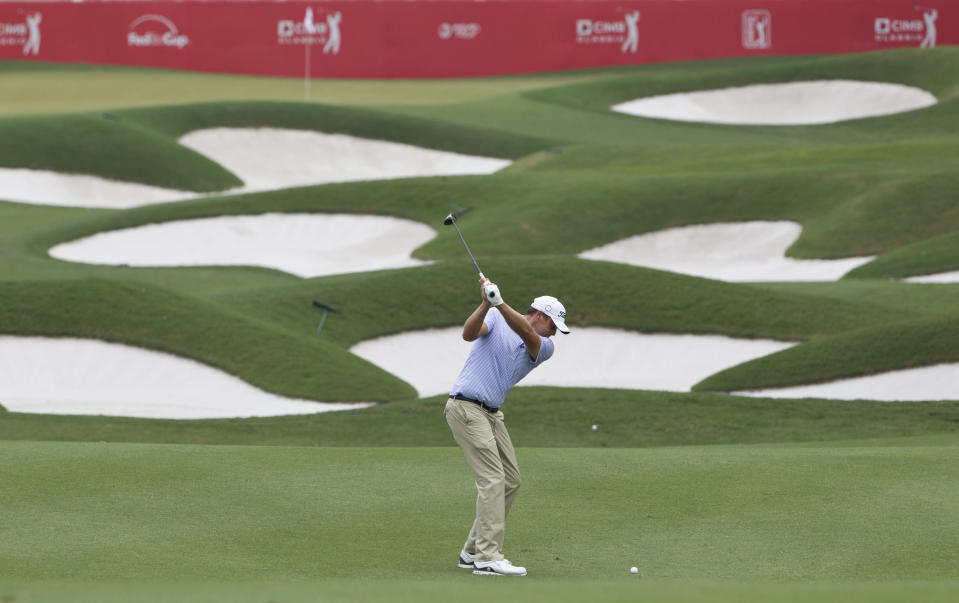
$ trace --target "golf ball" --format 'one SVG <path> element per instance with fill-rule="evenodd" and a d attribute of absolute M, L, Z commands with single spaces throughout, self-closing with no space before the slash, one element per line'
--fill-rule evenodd
<path fill-rule="evenodd" d="M 630 573 L 633 574 L 638 574 L 638 568 L 635 566 L 634 566 L 630 568 Z"/>
<path fill-rule="evenodd" d="M 598 429 L 598 426 L 594 424 L 595 425 L 592 425 L 591 429 L 594 431 Z"/>

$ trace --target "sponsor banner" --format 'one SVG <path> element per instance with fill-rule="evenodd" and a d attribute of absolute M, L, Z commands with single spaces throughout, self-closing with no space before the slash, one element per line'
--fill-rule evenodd
<path fill-rule="evenodd" d="M 341 41 L 340 26 L 343 16 L 342 11 L 319 8 L 315 11 L 319 19 L 315 21 L 314 10 L 312 6 L 306 6 L 301 22 L 290 19 L 281 19 L 277 21 L 277 44 L 281 46 L 288 45 L 317 45 L 321 47 L 323 54 L 339 54 Z"/>
<path fill-rule="evenodd" d="M 748 9 L 742 12 L 742 45 L 744 49 L 757 50 L 770 49 L 772 46 L 772 14 L 770 10 L 766 9 Z"/>
<path fill-rule="evenodd" d="M 638 24 L 641 12 L 637 9 L 627 11 L 620 8 L 615 12 L 622 12 L 621 18 L 616 19 L 605 10 L 607 14 L 597 18 L 580 18 L 576 20 L 576 45 L 605 45 L 618 46 L 621 53 L 637 53 L 639 37 Z M 601 12 L 597 10 L 588 12 Z"/>
<path fill-rule="evenodd" d="M 462 23 L 451 23 L 443 21 L 437 28 L 437 34 L 441 40 L 447 40 L 453 39 L 460 40 L 472 40 L 478 37 L 482 28 L 481 24 L 476 22 Z"/>
<path fill-rule="evenodd" d="M 38 11 L 17 10 L 14 14 L 0 16 L 0 48 L 11 48 L 13 53 L 4 52 L 2 56 L 7 57 L 19 50 L 21 55 L 26 57 L 37 56 L 40 50 L 41 42 L 40 27 L 43 17 L 42 12 Z"/>
<path fill-rule="evenodd" d="M 903 46 L 926 47 L 959 43 L 959 2 L 951 0 L 853 0 L 683 0 L 489 0 L 482 2 L 463 0 L 361 0 L 310 2 L 296 0 L 273 2 L 222 0 L 213 1 L 89 0 L 82 2 L 53 0 L 41 2 L 0 2 L 0 59 L 56 61 L 152 66 L 203 71 L 304 77 L 466 77 L 768 54 L 809 54 L 856 52 Z"/>
<path fill-rule="evenodd" d="M 175 23 L 167 17 L 159 14 L 147 14 L 139 17 L 130 23 L 127 35 L 127 46 L 132 48 L 159 47 L 181 50 L 190 43 L 189 37 L 181 33 Z"/>
<path fill-rule="evenodd" d="M 935 47 L 937 43 L 938 33 L 937 22 L 939 18 L 939 12 L 937 8 L 914 5 L 911 10 L 897 9 L 890 8 L 882 12 L 882 16 L 877 16 L 874 21 L 875 43 L 882 45 L 917 45 L 924 48 Z"/>

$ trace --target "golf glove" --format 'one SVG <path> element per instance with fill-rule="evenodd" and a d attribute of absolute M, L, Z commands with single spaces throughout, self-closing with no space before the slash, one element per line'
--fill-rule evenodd
<path fill-rule="evenodd" d="M 489 302 L 494 306 L 498 306 L 504 303 L 497 286 L 492 283 L 488 283 L 483 286 L 484 294 Z"/>

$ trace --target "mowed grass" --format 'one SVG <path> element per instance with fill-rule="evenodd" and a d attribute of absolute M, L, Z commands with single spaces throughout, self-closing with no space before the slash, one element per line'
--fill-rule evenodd
<path fill-rule="evenodd" d="M 959 402 L 920 402 L 899 404 L 867 401 L 803 400 L 773 400 L 705 393 L 677 393 L 585 388 L 518 387 L 511 392 L 505 412 L 512 437 L 518 445 L 541 448 L 646 448 L 727 444 L 762 444 L 820 442 L 902 437 L 953 437 L 959 430 Z M 361 410 L 310 415 L 241 419 L 191 420 L 163 420 L 114 417 L 86 417 L 0 412 L 0 440 L 22 440 L 279 446 L 394 447 L 453 446 L 453 441 L 442 414 L 446 396 L 437 397 L 384 404 Z"/>
<path fill-rule="evenodd" d="M 241 196 L 221 196 L 121 211 L 46 207 L 0 201 L 0 334 L 93 337 L 194 357 L 273 392 L 316 400 L 388 400 L 370 409 L 310 416 L 191 421 L 17 414 L 0 410 L 0 505 L 0 598 L 4 601 L 443 601 L 493 597 L 535 601 L 955 601 L 959 593 L 956 557 L 959 402 L 889 403 L 750 399 L 714 392 L 815 381 L 959 359 L 955 286 L 912 285 L 888 279 L 958 268 L 959 48 L 824 57 L 773 57 L 458 81 L 313 81 L 308 103 L 300 80 L 82 66 L 0 62 L 0 165 L 81 173 L 203 192 L 222 191 L 238 183 L 234 174 L 177 144 L 179 135 L 208 127 L 281 127 L 341 133 L 516 160 L 499 175 L 335 184 Z M 572 328 L 603 326 L 647 333 L 698 333 L 797 341 L 802 345 L 711 376 L 689 394 L 586 388 L 516 388 L 505 409 L 525 479 L 507 531 L 506 554 L 531 570 L 527 579 L 489 582 L 453 565 L 473 515 L 473 481 L 442 417 L 443 396 L 417 400 L 410 386 L 348 352 L 359 341 L 400 331 L 458 325 L 475 306 L 475 274 L 455 233 L 440 227 L 444 215 L 471 206 L 460 226 L 482 266 L 516 306 L 548 290 L 568 303 Z M 139 268 L 74 264 L 49 258 L 52 245 L 98 232 L 170 220 L 273 211 L 392 215 L 432 225 L 438 236 L 413 254 L 431 266 L 307 279 L 253 267 Z M 792 220 L 804 226 L 790 257 L 879 256 L 836 283 L 725 283 L 574 257 L 581 251 L 642 232 L 689 224 L 747 220 Z M 932 91 L 940 103 L 923 111 L 815 127 L 736 127 L 648 120 L 610 113 L 608 105 L 642 95 L 822 77 L 897 82 Z M 315 299 L 341 309 L 317 336 Z"/>
<path fill-rule="evenodd" d="M 58 580 L 94 584 L 89 592 L 102 593 L 134 582 L 139 600 L 159 600 L 170 593 L 171 583 L 200 585 L 197 593 L 252 601 L 270 591 L 296 598 L 350 594 L 388 600 L 397 594 L 386 587 L 414 583 L 413 591 L 434 600 L 453 593 L 483 593 L 489 586 L 455 567 L 455 558 L 472 518 L 473 492 L 457 448 L 317 448 L 28 443 L 2 443 L 4 479 L 19 486 L 0 492 L 8 528 L 0 547 L 0 564 L 27 592 L 35 583 L 52 600 L 68 600 L 74 593 L 56 592 Z M 865 582 L 886 582 L 924 596 L 942 589 L 955 593 L 959 513 L 952 502 L 959 493 L 959 439 L 861 442 L 853 445 L 691 447 L 647 449 L 518 449 L 525 482 L 510 518 L 506 554 L 529 567 L 529 578 L 494 586 L 521 597 L 530 587 L 563 601 L 603 599 L 607 587 L 613 597 L 658 594 L 674 601 L 715 589 L 720 601 L 772 592 L 799 595 L 834 589 L 855 595 Z M 223 584 L 252 582 L 242 593 Z M 628 575 L 630 565 L 641 567 L 639 576 Z"/>
<path fill-rule="evenodd" d="M 307 83 L 301 78 L 263 77 L 96 65 L 0 61 L 0 91 L 4 100 L 0 107 L 0 113 L 17 115 L 61 113 L 68 107 L 73 111 L 97 111 L 144 106 L 241 100 L 311 102 L 359 105 L 452 103 L 593 79 L 604 76 L 588 73 L 570 75 L 565 73 L 489 78 L 457 78 L 426 80 L 313 79 Z"/>
<path fill-rule="evenodd" d="M 177 601 L 202 603 L 256 601 L 314 602 L 318 600 L 335 602 L 368 601 L 394 601 L 399 602 L 444 601 L 461 597 L 490 598 L 506 596 L 529 602 L 578 601 L 597 600 L 626 603 L 640 599 L 674 603 L 735 603 L 745 601 L 779 601 L 786 602 L 815 601 L 821 603 L 898 603 L 902 601 L 920 601 L 934 603 L 954 601 L 959 583 L 950 581 L 894 583 L 830 583 L 818 582 L 791 584 L 787 592 L 781 585 L 760 583 L 740 584 L 702 580 L 696 581 L 671 581 L 637 580 L 632 577 L 605 581 L 600 584 L 591 580 L 566 579 L 553 581 L 515 580 L 510 583 L 479 581 L 440 582 L 405 579 L 351 581 L 336 579 L 319 581 L 273 582 L 232 581 L 228 583 L 202 582 L 184 582 L 170 583 L 145 581 L 83 582 L 62 580 L 28 584 L 11 584 L 7 590 L 15 600 L 30 603 L 44 601 L 67 601 L 85 603 L 124 602 L 134 599 L 138 601 Z"/>

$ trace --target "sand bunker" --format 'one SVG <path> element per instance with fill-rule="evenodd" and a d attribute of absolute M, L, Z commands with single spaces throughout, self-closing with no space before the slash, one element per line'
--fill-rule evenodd
<path fill-rule="evenodd" d="M 31 204 L 94 208 L 122 209 L 157 203 L 179 201 L 198 197 L 196 193 L 175 190 L 128 182 L 111 181 L 96 176 L 68 174 L 39 170 L 0 168 L 0 199 Z"/>
<path fill-rule="evenodd" d="M 959 400 L 959 363 L 953 363 L 887 372 L 880 374 L 841 380 L 825 383 L 805 385 L 785 388 L 735 392 L 736 394 L 757 397 L 788 398 L 821 398 L 847 400 L 862 399 L 882 401 L 918 401 Z"/>
<path fill-rule="evenodd" d="M 490 174 L 510 165 L 511 161 L 421 148 L 403 144 L 316 132 L 265 128 L 259 129 L 235 129 L 219 128 L 192 132 L 179 139 L 182 144 L 218 162 L 241 179 L 245 185 L 219 194 L 238 194 L 336 182 L 359 181 L 414 177 Z M 0 168 L 0 199 L 35 204 L 81 207 L 123 209 L 152 204 L 198 198 L 206 195 L 190 192 L 110 180 L 94 176 L 68 174 L 37 170 Z"/>
<path fill-rule="evenodd" d="M 63 260 L 96 264 L 146 266 L 245 265 L 273 268 L 306 278 L 345 273 L 418 266 L 427 263 L 410 257 L 411 252 L 435 237 L 437 231 L 420 223 L 391 217 L 338 214 L 269 214 L 248 216 L 231 216 L 175 221 L 101 233 L 55 246 L 50 251 L 50 256 Z"/>
<path fill-rule="evenodd" d="M 580 253 L 578 257 L 594 260 L 602 260 L 652 268 L 713 279 L 738 282 L 755 281 L 823 281 L 836 280 L 852 269 L 870 261 L 873 257 L 859 257 L 836 260 L 799 260 L 785 257 L 785 252 L 801 234 L 801 225 L 793 222 L 781 221 L 772 222 L 756 221 L 739 223 L 720 223 L 672 228 L 631 237 Z"/>
<path fill-rule="evenodd" d="M 245 184 L 244 191 L 266 190 L 324 183 L 447 175 L 490 174 L 510 165 L 510 160 L 472 156 L 417 147 L 405 144 L 358 138 L 346 135 L 270 128 L 250 129 L 218 128 L 191 132 L 180 139 L 180 143 L 214 160 L 238 176 Z"/>
<path fill-rule="evenodd" d="M 542 385 L 572 387 L 591 387 L 685 391 L 707 376 L 735 365 L 788 348 L 795 344 L 764 340 L 746 340 L 717 336 L 681 335 L 647 335 L 619 330 L 595 328 L 576 328 L 571 335 L 554 337 L 556 352 L 553 358 L 527 376 L 519 385 L 524 386 Z M 448 393 L 467 356 L 471 344 L 462 340 L 460 327 L 443 329 L 433 329 L 384 337 L 359 343 L 351 348 L 352 352 L 411 384 L 421 397 Z"/>
<path fill-rule="evenodd" d="M 321 403 L 284 397 L 262 391 L 235 377 L 192 360 L 149 350 L 87 339 L 0 336 L 0 403 L 11 412 L 96 415 L 175 419 L 223 418 L 307 414 L 360 408 L 371 405 L 364 403 Z"/>
<path fill-rule="evenodd" d="M 948 272 L 908 277 L 902 280 L 913 283 L 934 284 L 946 284 L 959 283 L 959 271 L 951 271 L 953 272 Z"/>
<path fill-rule="evenodd" d="M 924 108 L 935 104 L 937 100 L 933 95 L 921 89 L 897 84 L 843 80 L 817 80 L 812 81 L 757 85 L 647 97 L 615 105 L 612 110 L 643 117 L 684 121 L 747 125 L 801 125 L 826 124 L 855 119 L 893 114 Z"/>

